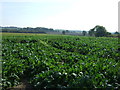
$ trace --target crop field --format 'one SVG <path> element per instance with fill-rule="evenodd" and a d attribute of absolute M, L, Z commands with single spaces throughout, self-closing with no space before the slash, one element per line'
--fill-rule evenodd
<path fill-rule="evenodd" d="M 120 48 L 118 40 L 118 38 L 102 37 L 84 37 L 80 36 L 58 35 L 49 35 L 45 34 L 41 35 L 37 34 L 11 34 L 3 33 L 2 40 L 2 82 L 3 90 L 9 87 L 13 87 L 18 85 L 20 84 L 22 80 L 27 80 L 28 83 L 33 87 L 34 87 L 34 90 L 39 90 L 43 88 L 45 89 L 48 88 L 102 88 L 111 88 L 116 89 L 120 88 Z"/>

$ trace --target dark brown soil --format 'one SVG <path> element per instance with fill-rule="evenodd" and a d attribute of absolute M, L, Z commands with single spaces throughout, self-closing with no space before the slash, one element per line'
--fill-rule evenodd
<path fill-rule="evenodd" d="M 7 90 L 34 90 L 34 88 L 26 81 L 28 80 L 22 80 L 21 84 L 13 87 L 7 88 Z"/>

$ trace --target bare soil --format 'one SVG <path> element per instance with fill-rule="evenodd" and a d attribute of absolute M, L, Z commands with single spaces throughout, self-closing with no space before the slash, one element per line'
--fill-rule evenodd
<path fill-rule="evenodd" d="M 28 80 L 22 80 L 21 84 L 16 86 L 7 88 L 7 90 L 34 90 L 34 88 L 26 81 Z"/>

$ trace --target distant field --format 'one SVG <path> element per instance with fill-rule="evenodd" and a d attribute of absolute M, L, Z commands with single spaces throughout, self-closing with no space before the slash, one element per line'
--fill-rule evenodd
<path fill-rule="evenodd" d="M 5 35 L 10 36 L 18 36 L 25 35 L 23 36 L 30 35 L 47 35 L 45 34 L 40 34 L 28 33 L 2 33 L 3 36 L 7 36 Z"/>
<path fill-rule="evenodd" d="M 98 88 L 111 88 L 116 89 L 120 87 L 120 58 L 118 46 L 118 38 L 102 37 L 83 37 L 79 36 L 59 35 L 37 34 L 15 33 L 3 33 L 2 42 L 2 48 L 3 76 L 2 80 L 4 89 L 18 85 L 23 81 L 21 80 L 27 80 L 27 81 L 34 89 L 38 90 L 44 88 Z"/>

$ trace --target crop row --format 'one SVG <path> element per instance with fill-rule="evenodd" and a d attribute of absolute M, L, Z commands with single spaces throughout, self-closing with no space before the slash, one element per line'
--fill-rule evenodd
<path fill-rule="evenodd" d="M 88 37 L 66 36 L 51 36 L 47 35 L 49 36 L 19 36 L 3 37 L 2 45 L 2 49 L 3 75 L 2 80 L 3 88 L 5 89 L 9 87 L 12 87 L 19 84 L 24 79 L 26 79 L 34 88 L 38 90 L 41 88 L 94 88 L 119 88 L 120 86 L 120 67 L 118 46 L 118 42 L 116 38 L 100 38 Z"/>

